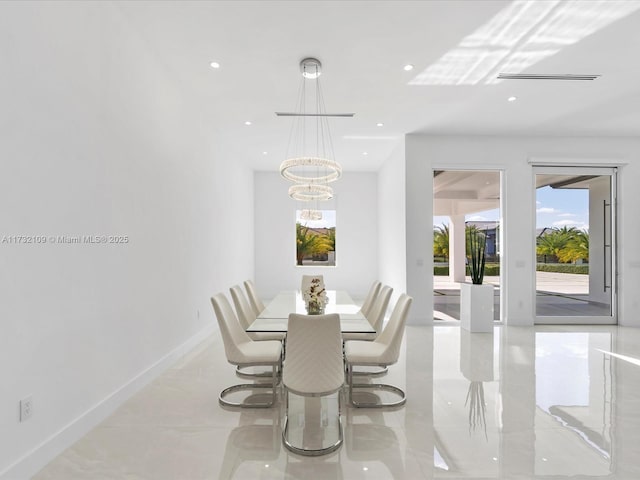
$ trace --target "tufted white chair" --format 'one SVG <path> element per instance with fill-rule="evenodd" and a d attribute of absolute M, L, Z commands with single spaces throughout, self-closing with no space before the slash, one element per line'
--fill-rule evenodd
<path fill-rule="evenodd" d="M 241 288 L 237 285 L 230 287 L 230 292 L 234 303 L 237 315 L 241 325 L 245 331 L 255 320 L 257 316 L 254 312 Z M 282 341 L 285 335 L 284 333 L 278 332 L 246 332 L 252 340 L 278 340 Z"/>
<path fill-rule="evenodd" d="M 361 308 L 361 311 L 366 318 L 370 313 L 370 311 L 376 299 L 380 292 L 382 286 L 381 282 L 376 280 L 373 283 L 365 299 Z"/>
<path fill-rule="evenodd" d="M 222 337 L 228 362 L 239 367 L 258 366 L 269 366 L 273 369 L 271 376 L 272 380 L 271 384 L 245 384 L 235 385 L 224 389 L 219 396 L 220 405 L 236 407 L 271 407 L 276 401 L 278 378 L 277 374 L 282 364 L 282 344 L 278 341 L 254 341 L 250 339 L 239 323 L 228 300 L 224 294 L 220 293 L 213 296 L 211 300 L 218 322 Z M 271 402 L 247 402 L 235 403 L 224 399 L 228 394 L 243 390 L 256 390 L 270 388 L 272 392 Z"/>
<path fill-rule="evenodd" d="M 368 314 L 365 316 L 373 328 L 375 329 L 376 333 L 344 333 L 343 338 L 345 341 L 350 340 L 366 340 L 373 341 L 381 332 L 384 319 L 393 290 L 394 289 L 386 285 L 381 287 L 379 292 L 372 304 Z"/>
<path fill-rule="evenodd" d="M 249 304 L 241 288 L 237 285 L 230 288 L 230 292 L 236 311 L 237 317 L 243 330 L 246 330 L 256 318 L 253 310 Z M 278 332 L 246 332 L 249 337 L 255 341 L 267 341 L 276 340 L 282 342 L 286 333 Z M 270 376 L 270 372 L 253 372 L 245 370 L 239 366 L 236 369 L 237 375 L 244 378 L 260 378 Z"/>
<path fill-rule="evenodd" d="M 252 308 L 256 316 L 257 317 L 265 308 L 264 304 L 259 297 L 256 289 L 255 285 L 252 280 L 244 280 L 244 286 Z"/>
<path fill-rule="evenodd" d="M 283 429 L 283 443 L 288 450 L 301 455 L 314 456 L 327 454 L 336 450 L 341 446 L 343 439 L 340 396 L 339 392 L 344 384 L 344 368 L 339 314 L 315 315 L 311 316 L 295 314 L 290 314 L 288 321 L 288 331 L 286 343 L 287 354 L 282 373 L 282 381 L 285 397 L 285 417 Z M 338 392 L 338 416 L 339 430 L 338 441 L 327 447 L 315 449 L 294 446 L 288 439 L 289 393 L 307 397 L 317 397 L 329 395 Z"/>
<path fill-rule="evenodd" d="M 396 386 L 384 384 L 353 384 L 353 366 L 376 366 L 385 367 L 397 363 L 399 355 L 407 317 L 413 299 L 406 294 L 402 294 L 396 304 L 389 321 L 381 334 L 373 341 L 360 341 L 354 340 L 345 342 L 345 358 L 347 366 L 349 389 L 349 402 L 355 407 L 390 407 L 403 405 L 406 401 L 406 393 Z M 357 402 L 353 400 L 353 388 L 372 389 L 379 389 L 394 392 L 401 397 L 399 401 L 388 403 L 371 403 Z"/>

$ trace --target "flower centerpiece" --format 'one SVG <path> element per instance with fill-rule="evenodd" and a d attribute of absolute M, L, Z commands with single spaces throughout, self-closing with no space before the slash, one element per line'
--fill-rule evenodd
<path fill-rule="evenodd" d="M 318 278 L 313 278 L 306 289 L 304 289 L 302 293 L 306 305 L 307 313 L 310 315 L 316 315 L 323 314 L 325 306 L 327 302 L 327 296 L 326 291 L 320 279 Z"/>

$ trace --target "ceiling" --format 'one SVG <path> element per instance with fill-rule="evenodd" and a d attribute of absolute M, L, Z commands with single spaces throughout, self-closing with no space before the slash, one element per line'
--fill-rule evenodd
<path fill-rule="evenodd" d="M 433 185 L 434 201 L 433 207 L 434 215 L 441 216 L 464 215 L 500 208 L 500 172 L 487 170 L 476 170 L 470 171 L 458 170 L 434 171 L 434 181 Z M 594 180 L 602 177 L 593 175 L 542 174 L 536 174 L 536 188 L 548 186 L 552 188 L 575 189 L 588 189 Z"/>
<path fill-rule="evenodd" d="M 640 63 L 636 61 L 640 45 L 640 3 L 590 0 L 569 2 L 539 1 L 439 1 L 379 2 L 364 1 L 152 2 L 116 2 L 113 6 L 139 34 L 180 85 L 202 104 L 203 121 L 229 155 L 257 170 L 276 171 L 287 150 L 291 118 L 276 117 L 275 111 L 294 111 L 300 80 L 299 61 L 312 55 L 323 63 L 321 81 L 327 112 L 356 112 L 353 118 L 331 118 L 331 129 L 336 157 L 346 171 L 376 171 L 407 133 L 450 135 L 541 135 L 640 136 Z M 560 80 L 494 80 L 497 72 L 515 73 L 600 74 L 594 81 Z M 221 63 L 219 70 L 209 67 L 211 60 Z M 408 63 L 415 65 L 413 72 L 402 69 Z M 517 96 L 517 101 L 507 102 L 509 96 Z"/>
<path fill-rule="evenodd" d="M 496 171 L 464 171 L 454 170 L 452 171 L 440 171 L 434 172 L 434 203 L 433 207 L 434 215 L 441 216 L 464 215 L 494 209 L 500 207 L 500 173 Z"/>

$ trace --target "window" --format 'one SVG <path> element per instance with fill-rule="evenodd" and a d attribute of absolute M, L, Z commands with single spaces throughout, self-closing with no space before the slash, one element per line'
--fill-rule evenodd
<path fill-rule="evenodd" d="M 302 210 L 296 210 L 296 262 L 297 266 L 336 266 L 336 260 L 335 240 L 336 236 L 336 210 L 320 210 L 322 218 L 318 220 L 312 220 L 302 219 Z"/>

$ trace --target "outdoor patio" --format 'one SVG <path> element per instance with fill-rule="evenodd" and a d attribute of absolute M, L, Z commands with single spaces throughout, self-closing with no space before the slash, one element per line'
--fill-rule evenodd
<path fill-rule="evenodd" d="M 537 298 L 536 314 L 540 316 L 593 316 L 610 314 L 610 306 L 588 301 L 589 275 L 545 272 L 536 272 Z M 449 276 L 434 276 L 434 320 L 441 322 L 448 321 L 459 322 L 460 302 L 460 284 L 449 280 Z M 496 276 L 484 276 L 484 283 L 495 285 L 494 300 L 494 317 L 496 321 L 500 320 L 500 278 Z M 465 279 L 470 282 L 470 276 Z"/>

